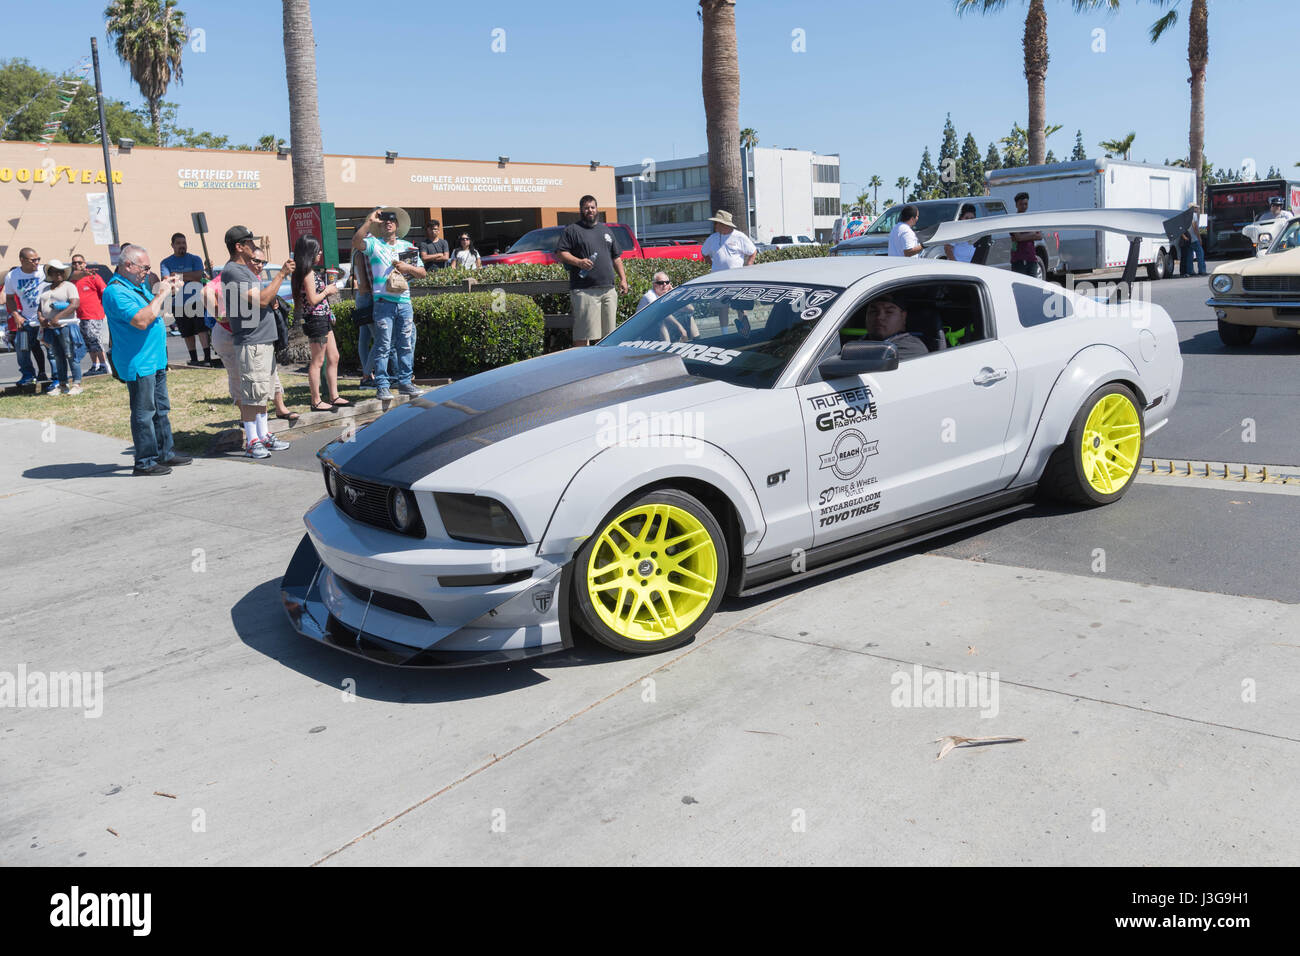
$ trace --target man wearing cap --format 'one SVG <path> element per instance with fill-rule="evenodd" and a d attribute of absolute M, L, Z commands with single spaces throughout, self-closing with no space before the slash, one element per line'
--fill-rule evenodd
<path fill-rule="evenodd" d="M 236 361 L 240 375 L 240 407 L 246 456 L 257 459 L 268 458 L 271 452 L 287 449 L 290 444 L 270 435 L 266 407 L 273 395 L 275 378 L 277 329 L 274 314 L 270 307 L 278 291 L 279 282 L 269 282 L 264 289 L 252 268 L 252 260 L 259 251 L 254 236 L 246 226 L 238 225 L 226 230 L 225 241 L 231 259 L 221 270 L 221 290 L 226 321 L 230 326 Z M 295 265 L 290 258 L 282 264 L 279 276 L 290 275 Z"/>
<path fill-rule="evenodd" d="M 615 273 L 618 279 L 618 292 L 625 294 L 629 291 L 617 236 L 602 222 L 598 222 L 598 202 L 592 195 L 584 195 L 579 202 L 580 219 L 566 227 L 557 245 L 556 258 L 569 269 L 571 309 L 573 319 L 573 343 L 575 347 L 586 346 L 612 333 L 617 325 L 618 298 L 614 288 Z"/>
<path fill-rule="evenodd" d="M 906 322 L 907 314 L 901 303 L 888 294 L 882 294 L 867 304 L 867 326 L 869 339 L 888 343 L 894 346 L 900 359 L 928 354 L 929 350 L 921 338 L 906 330 Z"/>
<path fill-rule="evenodd" d="M 377 399 L 390 400 L 389 355 L 395 349 L 397 356 L 397 391 L 408 396 L 421 393 L 413 383 L 413 364 L 416 333 L 409 287 L 405 279 L 425 277 L 427 273 L 414 246 L 403 238 L 410 229 L 410 218 L 404 209 L 389 206 L 375 208 L 354 233 L 352 247 L 366 255 L 370 268 L 373 303 L 373 329 L 374 343 L 371 356 Z"/>
<path fill-rule="evenodd" d="M 172 467 L 190 464 L 190 457 L 175 454 L 169 416 L 170 404 L 167 385 L 166 331 L 163 316 L 164 303 L 182 286 L 182 278 L 175 274 L 159 284 L 153 293 L 147 284 L 150 267 L 149 255 L 143 247 L 128 244 L 122 247 L 116 273 L 105 288 L 102 301 L 113 345 L 113 361 L 116 373 L 127 385 L 131 413 L 130 424 L 134 447 L 134 468 L 132 474 L 136 476 L 158 476 L 170 474 Z"/>
<path fill-rule="evenodd" d="M 1192 264 L 1194 258 L 1198 269 L 1197 275 L 1203 276 L 1207 274 L 1207 270 L 1203 246 L 1200 239 L 1199 218 L 1198 204 L 1193 203 L 1188 207 L 1192 214 L 1192 219 L 1188 228 L 1182 235 L 1180 244 L 1181 264 L 1181 277 L 1188 277 L 1192 275 Z"/>
<path fill-rule="evenodd" d="M 748 236 L 736 230 L 732 215 L 728 210 L 718 210 L 709 221 L 715 222 L 715 231 L 703 242 L 702 253 L 705 260 L 709 262 L 712 272 L 718 272 L 753 264 L 757 251 L 756 246 Z"/>

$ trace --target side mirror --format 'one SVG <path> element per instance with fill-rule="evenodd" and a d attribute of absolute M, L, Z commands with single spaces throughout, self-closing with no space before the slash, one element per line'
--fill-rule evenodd
<path fill-rule="evenodd" d="M 890 371 L 898 368 L 898 353 L 891 343 L 870 341 L 868 342 L 852 342 L 844 345 L 840 354 L 822 361 L 817 368 L 822 378 L 827 381 L 870 373 Z"/>
<path fill-rule="evenodd" d="M 1256 245 L 1255 252 L 1256 257 L 1266 256 L 1272 243 L 1272 237 L 1268 234 L 1264 234 L 1259 237 L 1259 240 Z"/>

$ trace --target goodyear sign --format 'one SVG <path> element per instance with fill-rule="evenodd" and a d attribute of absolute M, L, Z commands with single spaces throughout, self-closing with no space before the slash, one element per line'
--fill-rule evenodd
<path fill-rule="evenodd" d="M 0 183 L 48 183 L 52 185 L 62 181 L 69 183 L 92 184 L 105 184 L 109 181 L 103 169 L 77 168 L 66 165 L 56 165 L 51 162 L 39 167 L 13 168 L 0 166 Z M 114 170 L 112 174 L 112 183 L 121 184 L 123 180 L 121 171 Z"/>

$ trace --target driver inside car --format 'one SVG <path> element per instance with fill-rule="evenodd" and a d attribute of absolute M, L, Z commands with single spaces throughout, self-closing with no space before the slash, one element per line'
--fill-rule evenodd
<path fill-rule="evenodd" d="M 894 345 L 900 359 L 929 353 L 929 349 L 921 338 L 907 331 L 906 324 L 907 313 L 901 304 L 890 295 L 886 293 L 872 300 L 866 307 L 868 336 L 869 340 L 882 341 Z"/>

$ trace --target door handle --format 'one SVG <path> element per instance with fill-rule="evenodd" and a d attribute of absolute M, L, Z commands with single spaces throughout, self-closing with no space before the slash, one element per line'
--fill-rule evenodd
<path fill-rule="evenodd" d="M 973 379 L 973 383 L 979 385 L 989 385 L 1007 378 L 1008 373 L 1007 369 L 993 369 L 989 367 L 984 367 L 976 375 Z"/>

